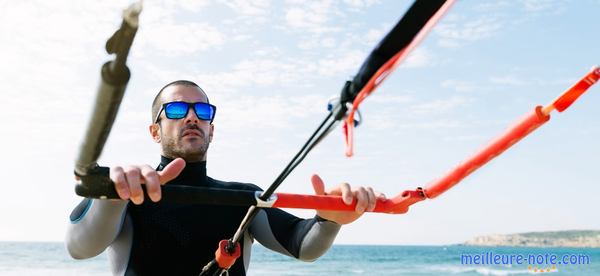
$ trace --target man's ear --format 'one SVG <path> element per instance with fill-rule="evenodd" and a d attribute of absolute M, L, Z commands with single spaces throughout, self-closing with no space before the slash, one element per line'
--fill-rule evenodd
<path fill-rule="evenodd" d="M 156 143 L 160 143 L 161 142 L 160 129 L 160 125 L 157 123 L 153 124 L 152 123 L 149 127 L 149 131 L 153 139 Z"/>
<path fill-rule="evenodd" d="M 209 142 L 212 142 L 214 130 L 214 124 L 210 124 L 209 135 Z"/>

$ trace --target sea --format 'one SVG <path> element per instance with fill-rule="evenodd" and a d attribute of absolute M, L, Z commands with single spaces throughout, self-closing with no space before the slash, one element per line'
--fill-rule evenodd
<path fill-rule="evenodd" d="M 334 245 L 324 256 L 313 262 L 303 262 L 271 251 L 259 245 L 254 245 L 248 275 L 432 275 L 530 275 L 541 274 L 564 275 L 600 275 L 600 249 L 570 248 L 487 247 L 478 247 L 457 245 L 445 246 L 392 246 L 370 245 Z M 61 242 L 0 242 L 0 275 L 78 275 L 110 275 L 108 260 L 105 254 L 86 260 L 72 260 Z M 519 255 L 524 259 L 520 264 L 517 259 Z"/>

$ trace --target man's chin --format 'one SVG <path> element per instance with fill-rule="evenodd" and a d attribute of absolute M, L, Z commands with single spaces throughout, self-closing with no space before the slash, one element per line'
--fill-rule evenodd
<path fill-rule="evenodd" d="M 181 146 L 179 151 L 184 158 L 196 159 L 204 157 L 206 151 L 202 149 L 203 144 L 199 141 L 197 142 L 193 142 L 189 143 L 183 142 Z"/>

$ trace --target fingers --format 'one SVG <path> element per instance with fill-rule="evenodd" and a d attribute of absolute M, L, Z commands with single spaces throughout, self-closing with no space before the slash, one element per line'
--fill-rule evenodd
<path fill-rule="evenodd" d="M 369 203 L 369 197 L 365 188 L 364 187 L 360 187 L 355 190 L 354 194 L 357 199 L 357 202 L 355 210 L 358 213 L 363 213 L 366 209 Z"/>
<path fill-rule="evenodd" d="M 184 159 L 180 158 L 177 158 L 171 162 L 166 166 L 164 167 L 162 171 L 158 172 L 159 178 L 161 184 L 164 184 L 170 181 L 178 176 L 184 168 L 186 164 Z"/>
<path fill-rule="evenodd" d="M 130 200 L 135 204 L 142 204 L 144 200 L 144 194 L 141 184 L 145 184 L 148 195 L 151 200 L 155 202 L 159 201 L 161 198 L 161 190 L 160 186 L 170 181 L 179 175 L 185 166 L 185 162 L 182 158 L 177 158 L 166 166 L 163 171 L 158 172 L 148 165 L 130 166 L 125 169 L 119 166 L 112 167 L 110 171 L 110 179 L 114 182 L 115 188 L 120 198 L 124 200 Z"/>
<path fill-rule="evenodd" d="M 142 178 L 145 182 L 147 192 L 150 199 L 154 202 L 159 201 L 161 197 L 161 191 L 159 177 L 158 173 L 152 168 L 148 165 L 143 165 L 145 166 L 141 166 L 141 174 Z"/>
<path fill-rule="evenodd" d="M 125 178 L 125 174 L 123 168 L 118 166 L 117 166 L 110 168 L 110 176 L 111 180 L 115 183 L 115 188 L 117 192 L 121 199 L 126 200 L 128 200 L 130 197 L 129 187 L 127 182 Z"/>
<path fill-rule="evenodd" d="M 377 199 L 375 193 L 371 187 L 367 187 L 366 189 L 368 198 L 368 202 L 367 206 L 366 211 L 370 212 L 374 210 L 375 208 Z"/>
<path fill-rule="evenodd" d="M 143 191 L 141 187 L 141 178 L 140 180 L 141 173 L 139 167 L 129 166 L 125 171 L 125 178 L 128 184 L 129 188 L 130 195 L 130 199 L 133 203 L 138 205 L 143 203 L 144 198 L 143 197 Z"/>
<path fill-rule="evenodd" d="M 352 220 L 343 218 L 340 220 L 345 221 L 352 221 L 357 218 L 365 212 L 372 212 L 376 208 L 378 200 L 386 200 L 385 195 L 379 192 L 374 191 L 371 187 L 361 187 L 353 188 L 347 183 L 340 184 L 339 186 L 329 190 L 325 194 L 323 180 L 316 174 L 311 177 L 311 181 L 316 194 L 319 195 L 332 195 L 341 196 L 344 204 L 351 205 L 356 197 L 355 214 L 349 216 L 356 216 Z M 336 218 L 340 216 L 336 216 Z"/>
<path fill-rule="evenodd" d="M 325 195 L 325 189 L 323 180 L 316 174 L 315 174 L 311 177 L 311 181 L 316 195 Z"/>
<path fill-rule="evenodd" d="M 348 205 L 352 204 L 353 199 L 356 198 L 357 202 L 356 206 L 355 211 L 359 213 L 368 212 L 372 212 L 375 208 L 378 200 L 385 200 L 386 198 L 384 194 L 375 191 L 370 187 L 360 187 L 352 189 L 349 184 L 345 183 L 340 186 L 344 202 L 344 203 Z"/>
<path fill-rule="evenodd" d="M 347 205 L 351 205 L 353 201 L 354 195 L 349 184 L 348 183 L 344 183 L 340 185 L 340 186 L 343 202 Z"/>

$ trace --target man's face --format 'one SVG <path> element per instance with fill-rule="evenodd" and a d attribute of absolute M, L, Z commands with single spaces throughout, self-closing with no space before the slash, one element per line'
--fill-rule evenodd
<path fill-rule="evenodd" d="M 170 119 L 166 118 L 165 111 L 161 111 L 159 123 L 150 126 L 150 131 L 155 141 L 161 144 L 162 151 L 162 155 L 171 158 L 181 157 L 188 162 L 206 161 L 206 154 L 213 135 L 214 126 L 209 121 L 199 120 L 191 106 L 186 116 L 181 119 Z M 207 96 L 197 87 L 182 85 L 173 85 L 164 89 L 161 96 L 161 103 L 166 103 L 176 101 L 182 101 L 190 103 L 201 102 L 207 102 Z"/>

